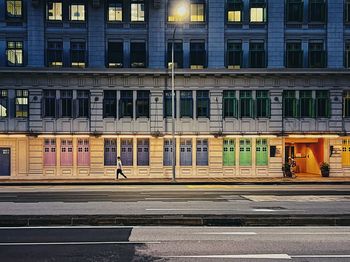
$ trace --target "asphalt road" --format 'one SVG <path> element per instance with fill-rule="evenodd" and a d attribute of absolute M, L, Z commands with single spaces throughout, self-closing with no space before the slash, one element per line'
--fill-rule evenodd
<path fill-rule="evenodd" d="M 314 186 L 310 185 L 242 186 L 214 186 L 66 186 L 0 187 L 0 215 L 125 215 L 180 214 L 221 214 L 225 215 L 240 214 L 350 214 L 350 185 L 322 185 Z"/>
<path fill-rule="evenodd" d="M 280 261 L 320 262 L 327 261 L 350 261 L 350 227 L 301 227 L 264 228 L 204 227 L 76 227 L 59 227 L 57 228 L 0 228 L 0 261 L 19 262 L 25 261 L 29 262 L 72 261 L 101 261 L 105 262 L 114 261 L 190 261 L 259 261 L 263 262 Z"/>

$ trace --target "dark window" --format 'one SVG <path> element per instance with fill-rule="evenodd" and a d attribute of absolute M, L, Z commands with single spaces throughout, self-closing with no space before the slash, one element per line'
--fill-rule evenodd
<path fill-rule="evenodd" d="M 69 7 L 70 15 L 70 21 L 85 21 L 85 5 L 83 4 L 72 3 Z"/>
<path fill-rule="evenodd" d="M 346 23 L 350 23 L 350 0 L 346 0 L 345 3 L 345 21 Z"/>
<path fill-rule="evenodd" d="M 343 96 L 343 116 L 346 117 L 350 117 L 350 91 L 344 91 Z"/>
<path fill-rule="evenodd" d="M 286 19 L 287 23 L 299 23 L 303 22 L 303 13 L 304 1 L 302 0 L 287 0 L 286 5 Z"/>
<path fill-rule="evenodd" d="M 325 0 L 309 0 L 309 20 L 310 22 L 323 23 L 325 22 L 326 14 L 326 5 Z"/>
<path fill-rule="evenodd" d="M 133 91 L 121 91 L 120 94 L 120 100 L 119 104 L 120 108 L 120 118 L 129 117 L 133 118 Z"/>
<path fill-rule="evenodd" d="M 350 68 L 350 42 L 346 42 L 345 47 L 345 66 L 346 68 Z"/>
<path fill-rule="evenodd" d="M 301 42 L 290 42 L 286 44 L 287 53 L 286 51 L 286 67 L 289 68 L 302 68 L 303 66 L 303 54 Z"/>
<path fill-rule="evenodd" d="M 16 117 L 24 118 L 28 117 L 28 111 L 29 113 L 28 104 L 28 98 L 29 94 L 28 90 L 16 90 Z"/>
<path fill-rule="evenodd" d="M 149 139 L 137 139 L 137 165 L 140 166 L 149 166 Z"/>
<path fill-rule="evenodd" d="M 260 118 L 266 118 L 270 117 L 270 103 L 269 92 L 267 91 L 256 91 L 256 103 L 257 117 Z"/>
<path fill-rule="evenodd" d="M 205 22 L 205 3 L 197 0 L 198 1 L 192 1 L 194 2 L 190 4 L 190 22 Z"/>
<path fill-rule="evenodd" d="M 249 53 L 250 67 L 253 68 L 264 68 L 266 67 L 265 56 L 265 51 L 264 44 L 263 42 L 259 43 L 251 42 L 249 45 Z"/>
<path fill-rule="evenodd" d="M 321 118 L 326 118 L 330 117 L 331 107 L 330 109 L 330 104 L 329 91 L 316 91 L 316 117 Z"/>
<path fill-rule="evenodd" d="M 180 116 L 183 117 L 193 117 L 193 104 L 192 91 L 180 91 Z"/>
<path fill-rule="evenodd" d="M 23 66 L 23 42 L 19 41 L 8 41 L 7 44 L 7 65 L 10 66 Z"/>
<path fill-rule="evenodd" d="M 312 97 L 312 91 L 300 91 L 299 95 L 300 97 L 300 117 L 309 118 L 314 117 L 314 100 Z"/>
<path fill-rule="evenodd" d="M 175 42 L 174 45 L 174 60 L 175 68 L 183 68 L 183 46 L 182 42 Z M 169 42 L 168 45 L 167 54 L 168 68 L 171 68 L 172 56 L 172 42 Z"/>
<path fill-rule="evenodd" d="M 243 118 L 252 118 L 253 116 L 253 104 L 252 91 L 240 91 L 240 117 Z"/>
<path fill-rule="evenodd" d="M 295 118 L 298 116 L 297 101 L 296 96 L 296 92 L 294 91 L 284 91 L 283 94 L 283 106 L 284 116 L 286 117 Z"/>
<path fill-rule="evenodd" d="M 44 98 L 43 103 L 44 117 L 56 117 L 56 90 L 44 90 Z"/>
<path fill-rule="evenodd" d="M 205 43 L 203 42 L 191 42 L 190 45 L 190 68 L 193 69 L 202 69 L 206 67 L 206 58 Z"/>
<path fill-rule="evenodd" d="M 116 0 L 112 1 L 110 0 L 108 3 L 108 22 L 122 22 L 123 20 L 123 1 L 121 0 Z"/>
<path fill-rule="evenodd" d="M 6 90 L 1 90 L 0 88 L 0 118 L 4 118 L 8 117 L 8 91 Z"/>
<path fill-rule="evenodd" d="M 145 4 L 143 0 L 131 0 L 131 22 L 144 22 L 145 20 Z"/>
<path fill-rule="evenodd" d="M 133 164 L 133 139 L 121 139 L 120 144 L 121 142 L 121 160 L 123 165 L 126 166 L 132 166 Z"/>
<path fill-rule="evenodd" d="M 164 91 L 164 117 L 172 117 L 172 92 L 170 91 Z M 174 102 L 175 108 L 174 106 L 175 110 L 174 115 L 176 118 L 176 91 L 175 94 L 175 104 Z"/>
<path fill-rule="evenodd" d="M 75 67 L 84 68 L 86 65 L 86 46 L 85 42 L 71 42 L 71 67 Z"/>
<path fill-rule="evenodd" d="M 146 43 L 144 42 L 131 42 L 130 47 L 130 64 L 132 68 L 142 68 L 146 67 Z"/>
<path fill-rule="evenodd" d="M 47 4 L 47 20 L 50 21 L 62 21 L 62 2 L 60 1 L 49 1 Z"/>
<path fill-rule="evenodd" d="M 324 50 L 324 46 L 323 42 L 313 42 L 309 43 L 309 67 L 312 68 L 324 68 L 326 65 L 326 54 Z"/>
<path fill-rule="evenodd" d="M 117 141 L 114 139 L 105 139 L 104 142 L 104 165 L 107 166 L 116 166 L 117 164 Z"/>
<path fill-rule="evenodd" d="M 49 41 L 47 45 L 47 66 L 52 67 L 62 67 L 63 65 L 63 45 L 62 41 Z"/>
<path fill-rule="evenodd" d="M 228 0 L 227 3 L 227 21 L 231 23 L 240 23 L 242 22 L 243 6 L 243 1 L 241 0 Z"/>
<path fill-rule="evenodd" d="M 210 106 L 209 91 L 198 91 L 196 92 L 197 112 L 197 118 L 203 117 L 208 118 L 210 117 Z"/>
<path fill-rule="evenodd" d="M 78 90 L 77 93 L 77 116 L 80 117 L 84 118 L 88 118 L 90 114 L 90 100 L 89 91 L 84 91 Z"/>
<path fill-rule="evenodd" d="M 22 4 L 22 0 L 6 0 L 6 19 L 12 20 L 12 19 L 16 20 L 17 19 L 21 19 L 23 15 Z"/>
<path fill-rule="evenodd" d="M 223 94 L 223 113 L 224 117 L 226 117 L 237 118 L 238 114 L 237 112 L 238 110 L 236 95 L 236 92 L 234 91 L 224 91 Z"/>
<path fill-rule="evenodd" d="M 72 104 L 73 99 L 72 92 L 71 90 L 63 90 L 60 92 L 61 110 L 61 117 L 72 117 Z"/>
<path fill-rule="evenodd" d="M 108 90 L 109 91 L 104 91 L 104 98 L 103 102 L 104 114 L 104 118 L 110 118 L 108 117 L 116 118 L 117 110 L 116 106 L 117 104 L 116 91 L 112 91 Z"/>
<path fill-rule="evenodd" d="M 243 58 L 242 43 L 240 42 L 228 42 L 227 47 L 227 65 L 229 69 L 239 69 L 242 67 L 243 63 Z"/>
<path fill-rule="evenodd" d="M 250 3 L 250 22 L 253 23 L 265 23 L 266 21 L 266 1 L 264 0 L 251 0 Z"/>
<path fill-rule="evenodd" d="M 124 57 L 123 50 L 123 42 L 110 42 L 112 41 L 108 42 L 108 67 L 121 68 L 123 67 L 123 61 Z"/>
<path fill-rule="evenodd" d="M 148 91 L 137 91 L 136 111 L 136 113 L 137 117 L 145 117 L 149 118 L 150 104 L 150 92 Z"/>

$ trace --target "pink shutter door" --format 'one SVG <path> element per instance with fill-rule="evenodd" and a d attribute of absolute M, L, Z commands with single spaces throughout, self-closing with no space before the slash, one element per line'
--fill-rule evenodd
<path fill-rule="evenodd" d="M 62 140 L 61 143 L 61 166 L 72 166 L 73 164 L 73 151 L 72 140 Z"/>
<path fill-rule="evenodd" d="M 56 164 L 56 144 L 54 139 L 46 139 L 44 142 L 44 166 L 55 166 Z"/>
<path fill-rule="evenodd" d="M 90 155 L 89 144 L 89 140 L 85 139 L 83 140 L 78 140 L 78 166 L 89 166 L 90 164 Z"/>

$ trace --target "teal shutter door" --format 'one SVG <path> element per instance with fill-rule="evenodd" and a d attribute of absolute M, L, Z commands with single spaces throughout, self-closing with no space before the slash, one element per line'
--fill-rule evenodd
<path fill-rule="evenodd" d="M 268 152 L 267 139 L 257 139 L 256 144 L 256 165 L 259 166 L 264 166 L 268 165 Z"/>
<path fill-rule="evenodd" d="M 226 166 L 235 166 L 235 140 L 233 139 L 226 139 L 224 140 L 223 153 L 223 165 Z"/>
<path fill-rule="evenodd" d="M 249 139 L 241 139 L 240 142 L 240 166 L 251 166 L 252 162 L 251 144 L 251 140 Z"/>

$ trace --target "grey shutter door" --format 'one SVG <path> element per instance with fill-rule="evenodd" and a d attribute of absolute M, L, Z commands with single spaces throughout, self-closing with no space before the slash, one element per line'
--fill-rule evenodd
<path fill-rule="evenodd" d="M 197 139 L 197 153 L 196 151 L 197 165 L 200 166 L 207 166 L 208 164 L 208 140 L 206 139 Z"/>
<path fill-rule="evenodd" d="M 172 149 L 172 140 L 170 139 L 165 139 L 164 142 L 164 153 L 163 158 L 164 156 L 163 162 L 164 166 L 172 166 L 172 156 L 173 158 Z"/>
<path fill-rule="evenodd" d="M 112 139 L 105 139 L 104 146 L 104 162 L 105 166 L 115 166 L 117 163 L 117 145 L 116 140 Z"/>
<path fill-rule="evenodd" d="M 131 139 L 121 139 L 121 160 L 123 165 L 126 166 L 132 166 L 133 164 L 133 140 Z"/>
<path fill-rule="evenodd" d="M 10 176 L 11 171 L 10 169 L 11 157 L 10 159 L 11 152 L 10 148 L 0 148 L 0 176 Z"/>
<path fill-rule="evenodd" d="M 183 139 L 181 140 L 180 155 L 180 165 L 183 166 L 192 166 L 192 143 L 191 139 Z"/>
<path fill-rule="evenodd" d="M 149 139 L 138 139 L 137 142 L 137 156 L 138 166 L 148 166 L 149 164 Z"/>

